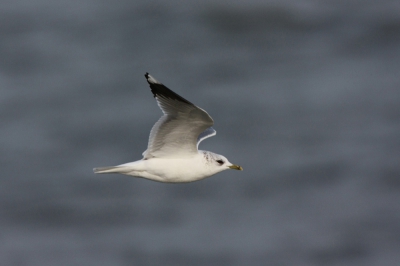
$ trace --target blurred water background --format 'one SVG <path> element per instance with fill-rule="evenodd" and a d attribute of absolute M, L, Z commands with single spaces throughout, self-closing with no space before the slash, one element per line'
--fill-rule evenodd
<path fill-rule="evenodd" d="M 312 0 L 256 1 L 138 1 L 110 0 L 96 1 L 4 0 L 0 8 L 0 111 L 1 122 L 0 235 L 0 265 L 314 265 L 400 265 L 400 1 L 318 1 Z M 146 148 L 149 131 L 161 114 L 143 76 L 146 71 L 181 95 L 208 111 L 215 121 L 216 136 L 202 143 L 200 148 L 226 155 L 230 161 L 243 166 L 244 172 L 226 171 L 203 181 L 179 185 L 163 184 L 121 175 L 93 175 L 92 167 L 119 164 L 139 159 Z"/>

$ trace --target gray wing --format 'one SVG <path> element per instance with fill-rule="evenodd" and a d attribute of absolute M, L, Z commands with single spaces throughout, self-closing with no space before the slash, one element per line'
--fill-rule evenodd
<path fill-rule="evenodd" d="M 197 149 L 201 141 L 203 141 L 205 139 L 216 135 L 216 131 L 211 127 L 208 128 L 199 135 L 197 141 Z"/>
<path fill-rule="evenodd" d="M 150 134 L 147 150 L 143 154 L 144 158 L 161 157 L 180 157 L 193 154 L 197 154 L 197 150 L 198 138 L 200 134 L 213 125 L 213 121 L 207 112 L 193 104 L 169 89 L 147 73 L 146 72 L 145 76 L 153 94 L 156 99 L 159 106 L 164 114 L 153 127 Z M 199 141 L 207 137 L 203 136 Z"/>

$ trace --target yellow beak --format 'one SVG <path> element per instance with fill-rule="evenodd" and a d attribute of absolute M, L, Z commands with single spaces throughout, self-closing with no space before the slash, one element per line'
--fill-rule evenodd
<path fill-rule="evenodd" d="M 231 169 L 237 170 L 241 170 L 242 172 L 243 168 L 242 167 L 234 164 L 228 167 Z"/>

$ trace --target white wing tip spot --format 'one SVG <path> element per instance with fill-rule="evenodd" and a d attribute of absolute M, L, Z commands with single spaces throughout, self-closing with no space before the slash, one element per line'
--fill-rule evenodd
<path fill-rule="evenodd" d="M 154 84 L 162 84 L 155 79 L 155 78 L 150 75 L 151 74 L 146 73 L 145 76 L 148 82 Z"/>

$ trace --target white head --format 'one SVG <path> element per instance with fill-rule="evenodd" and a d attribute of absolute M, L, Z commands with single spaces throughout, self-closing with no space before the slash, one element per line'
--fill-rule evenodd
<path fill-rule="evenodd" d="M 221 155 L 217 154 L 207 151 L 203 151 L 203 154 L 208 166 L 213 174 L 215 174 L 222 171 L 230 169 L 239 170 L 244 170 L 241 166 L 230 163 L 227 158 Z"/>

